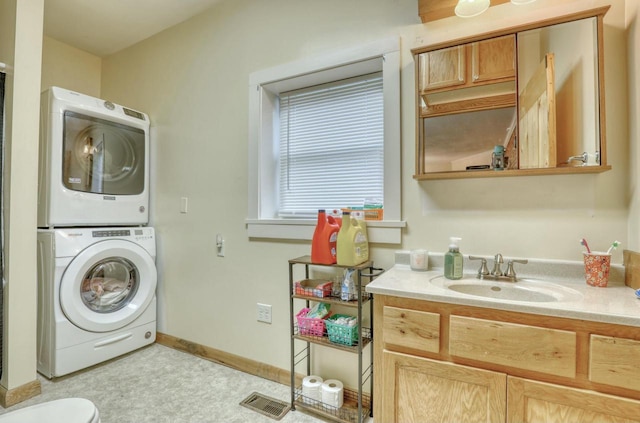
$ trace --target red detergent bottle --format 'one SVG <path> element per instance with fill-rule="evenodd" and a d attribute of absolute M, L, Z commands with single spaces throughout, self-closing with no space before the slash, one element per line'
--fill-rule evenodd
<path fill-rule="evenodd" d="M 336 264 L 336 255 L 337 235 L 340 227 L 332 216 L 327 216 L 324 209 L 319 209 L 318 214 L 317 224 L 314 232 L 311 250 L 311 262 L 319 264 Z"/>

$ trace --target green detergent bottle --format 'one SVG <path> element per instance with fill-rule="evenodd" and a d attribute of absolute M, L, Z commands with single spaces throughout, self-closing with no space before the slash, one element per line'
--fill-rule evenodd
<path fill-rule="evenodd" d="M 338 232 L 337 243 L 337 264 L 345 266 L 354 266 L 366 262 L 369 258 L 369 254 L 368 241 L 366 232 L 357 220 L 351 218 L 350 212 L 343 212 L 342 225 Z"/>

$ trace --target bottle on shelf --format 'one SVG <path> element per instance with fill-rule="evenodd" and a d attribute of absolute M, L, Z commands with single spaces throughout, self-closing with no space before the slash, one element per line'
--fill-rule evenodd
<path fill-rule="evenodd" d="M 313 263 L 322 264 L 335 264 L 337 261 L 337 241 L 339 226 L 332 216 L 327 216 L 323 208 L 318 211 L 317 223 L 312 240 L 311 253 L 311 259 Z"/>
<path fill-rule="evenodd" d="M 345 266 L 354 266 L 363 263 L 369 259 L 369 253 L 368 242 L 366 232 L 356 219 L 352 219 L 349 211 L 343 211 L 342 225 L 338 233 L 337 240 L 337 264 Z"/>

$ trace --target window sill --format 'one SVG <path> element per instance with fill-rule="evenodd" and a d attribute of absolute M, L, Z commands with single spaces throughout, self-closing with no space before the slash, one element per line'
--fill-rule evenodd
<path fill-rule="evenodd" d="M 312 240 L 313 235 L 317 221 L 314 219 L 247 219 L 246 221 L 249 238 L 263 238 L 278 239 L 301 240 Z M 407 226 L 405 221 L 366 221 L 367 225 L 367 233 L 370 243 L 395 244 L 401 244 L 401 239 L 402 229 Z"/>

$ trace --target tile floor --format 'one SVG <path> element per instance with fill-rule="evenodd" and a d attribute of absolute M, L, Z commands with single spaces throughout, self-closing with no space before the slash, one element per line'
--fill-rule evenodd
<path fill-rule="evenodd" d="M 288 402 L 290 398 L 289 387 L 235 370 L 158 344 L 154 344 L 87 370 L 50 381 L 39 376 L 42 386 L 42 394 L 36 397 L 7 409 L 0 408 L 0 414 L 38 403 L 66 397 L 82 397 L 91 400 L 98 408 L 102 423 L 208 423 L 212 422 L 231 423 L 272 423 L 276 420 L 241 406 L 240 402 L 254 392 Z M 279 421 L 283 423 L 316 423 L 325 421 L 300 411 L 290 411 Z"/>

